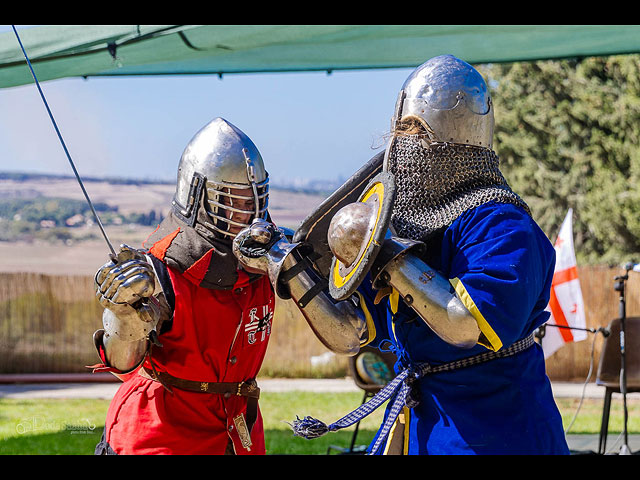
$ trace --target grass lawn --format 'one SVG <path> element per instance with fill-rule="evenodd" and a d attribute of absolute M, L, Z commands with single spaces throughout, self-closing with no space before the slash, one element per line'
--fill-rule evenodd
<path fill-rule="evenodd" d="M 109 400 L 77 399 L 62 400 L 58 399 L 0 399 L 0 454 L 6 455 L 33 454 L 90 455 L 101 436 Z M 305 392 L 270 393 L 263 392 L 260 399 L 264 420 L 267 454 L 323 455 L 329 453 L 340 453 L 333 446 L 345 448 L 350 445 L 354 426 L 311 441 L 292 436 L 288 423 L 299 416 L 310 415 L 328 423 L 336 420 L 359 405 L 363 399 L 360 392 L 349 393 L 321 394 Z M 595 434 L 599 433 L 603 401 L 595 399 L 585 399 L 578 415 L 569 433 L 574 434 L 586 433 Z M 356 445 L 365 445 L 369 443 L 382 419 L 384 405 L 361 423 Z M 628 430 L 630 434 L 640 434 L 640 400 L 634 399 L 628 402 L 629 414 Z M 579 403 L 579 399 L 558 399 L 557 403 L 562 414 L 565 427 L 572 421 Z M 622 430 L 622 400 L 613 398 L 610 422 L 610 436 Z"/>

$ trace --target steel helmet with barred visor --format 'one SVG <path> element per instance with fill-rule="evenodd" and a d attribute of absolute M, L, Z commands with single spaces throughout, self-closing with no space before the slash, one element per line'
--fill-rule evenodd
<path fill-rule="evenodd" d="M 268 184 L 268 174 L 265 169 L 262 157 L 256 146 L 246 134 L 223 118 L 215 118 L 196 133 L 183 152 L 178 167 L 176 191 L 173 202 L 174 213 L 190 225 L 194 224 L 200 204 L 201 195 L 204 189 L 204 199 L 202 203 L 211 221 L 204 226 L 213 232 L 217 237 L 231 239 L 236 235 L 229 230 L 248 227 L 255 218 L 267 218 L 269 189 Z M 248 217 L 248 221 L 237 220 Z M 243 205 L 250 204 L 250 209 Z"/>

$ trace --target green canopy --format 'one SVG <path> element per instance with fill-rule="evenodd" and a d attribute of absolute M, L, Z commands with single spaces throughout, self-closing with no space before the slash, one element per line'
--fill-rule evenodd
<path fill-rule="evenodd" d="M 640 27 L 623 25 L 520 25 L 187 25 L 164 25 L 66 26 L 57 25 L 20 29 L 19 34 L 40 81 L 77 76 L 162 75 L 215 74 L 261 72 L 282 72 L 413 67 L 436 55 L 450 53 L 472 64 L 622 54 L 640 52 Z M 10 31 L 0 34 L 0 88 L 27 84 L 33 81 L 14 33 Z"/>

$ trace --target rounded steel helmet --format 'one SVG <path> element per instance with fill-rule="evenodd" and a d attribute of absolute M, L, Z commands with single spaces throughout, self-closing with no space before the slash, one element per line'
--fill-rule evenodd
<path fill-rule="evenodd" d="M 486 83 L 481 74 L 469 64 L 451 55 L 441 55 L 428 60 L 414 70 L 404 83 L 398 97 L 392 123 L 392 132 L 398 123 L 411 117 L 417 119 L 426 129 L 433 141 L 472 145 L 488 148 L 492 148 L 494 121 L 493 107 Z"/>
<path fill-rule="evenodd" d="M 176 191 L 173 202 L 174 212 L 191 226 L 195 223 L 201 195 L 204 189 L 205 209 L 213 223 L 206 225 L 218 236 L 232 238 L 236 235 L 228 231 L 231 225 L 246 228 L 254 218 L 266 219 L 268 203 L 268 176 L 260 153 L 250 138 L 239 129 L 222 118 L 215 118 L 196 133 L 183 152 L 178 167 Z M 234 207 L 236 200 L 251 200 L 254 207 L 251 211 Z M 234 214 L 251 214 L 251 220 L 247 223 L 234 221 Z M 249 196 L 233 193 L 231 189 L 247 189 L 252 189 Z"/>

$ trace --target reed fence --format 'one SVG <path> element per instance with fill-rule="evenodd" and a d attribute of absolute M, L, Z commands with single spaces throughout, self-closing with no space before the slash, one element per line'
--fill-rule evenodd
<path fill-rule="evenodd" d="M 0 374 L 53 373 L 88 373 L 86 366 L 98 361 L 92 342 L 93 332 L 101 327 L 102 309 L 94 297 L 93 278 L 84 276 L 56 276 L 28 273 L 2 273 L 0 277 Z M 315 337 L 298 311 L 288 303 L 277 300 L 271 340 L 261 372 L 262 376 L 283 377 L 339 377 L 348 374 L 346 357 L 331 356 Z M 613 278 L 622 270 L 605 266 L 585 266 L 578 269 L 585 304 L 587 328 L 605 326 L 618 315 L 618 293 L 613 288 Z M 592 345 L 594 349 L 593 381 L 602 345 L 602 335 L 589 334 L 586 340 L 569 344 L 561 348 L 547 360 L 547 373 L 552 380 L 565 381 L 584 381 L 589 371 Z M 627 316 L 640 315 L 640 274 L 631 273 L 627 286 Z"/>

